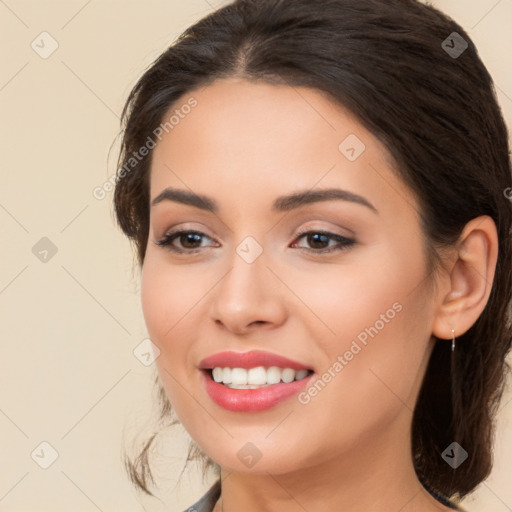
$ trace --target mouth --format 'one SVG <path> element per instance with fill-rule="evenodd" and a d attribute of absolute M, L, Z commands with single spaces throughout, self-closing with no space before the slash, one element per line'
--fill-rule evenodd
<path fill-rule="evenodd" d="M 198 365 L 203 377 L 203 383 L 207 393 L 216 404 L 227 410 L 237 412 L 256 412 L 273 408 L 289 399 L 303 390 L 313 378 L 314 370 L 302 363 L 277 354 L 258 350 L 252 350 L 247 352 L 238 352 L 230 351 L 217 353 L 202 360 Z"/>

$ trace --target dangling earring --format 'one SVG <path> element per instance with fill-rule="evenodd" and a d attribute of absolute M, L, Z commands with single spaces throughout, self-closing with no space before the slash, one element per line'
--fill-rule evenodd
<path fill-rule="evenodd" d="M 451 329 L 452 333 L 452 344 L 451 349 L 453 353 L 455 349 L 455 333 L 454 329 Z"/>

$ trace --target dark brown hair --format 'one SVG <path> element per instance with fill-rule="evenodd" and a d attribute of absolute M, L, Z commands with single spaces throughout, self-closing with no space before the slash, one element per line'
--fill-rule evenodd
<path fill-rule="evenodd" d="M 496 273 L 488 303 L 476 323 L 458 339 L 455 355 L 451 362 L 449 343 L 435 343 L 413 416 L 412 451 L 417 476 L 425 487 L 456 500 L 473 490 L 491 472 L 495 419 L 509 369 L 505 359 L 511 345 L 512 329 L 509 310 L 512 291 L 512 204 L 506 197 L 512 181 L 506 128 L 496 97 L 493 82 L 468 35 L 458 24 L 431 6 L 412 0 L 239 0 L 216 11 L 187 29 L 146 71 L 130 93 L 123 112 L 124 131 L 114 198 L 115 213 L 122 230 L 135 243 L 139 265 L 143 264 L 149 229 L 149 178 L 152 153 L 126 167 L 132 157 L 151 138 L 169 110 L 197 89 L 219 78 L 242 77 L 248 80 L 313 88 L 324 93 L 356 115 L 359 121 L 385 145 L 396 163 L 397 173 L 416 195 L 431 262 L 437 265 L 441 248 L 455 245 L 465 224 L 479 215 L 489 215 L 498 227 L 499 251 Z M 152 478 L 148 455 L 153 435 L 136 458 L 124 460 L 132 480 L 150 495 L 147 483 Z M 468 459 L 454 470 L 440 455 L 455 440 L 468 452 Z M 177 421 L 157 377 L 155 384 L 159 386 L 160 420 Z M 219 467 L 191 443 L 190 459 L 198 457 L 208 466 Z M 456 42 L 467 47 L 459 56 L 449 51 Z"/>

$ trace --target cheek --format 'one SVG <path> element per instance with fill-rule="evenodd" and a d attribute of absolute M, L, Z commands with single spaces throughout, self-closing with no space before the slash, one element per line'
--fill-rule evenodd
<path fill-rule="evenodd" d="M 180 403 L 183 397 L 188 398 L 188 394 L 183 392 L 182 384 L 193 378 L 197 379 L 195 365 L 197 361 L 191 348 L 197 336 L 199 326 L 198 319 L 204 317 L 202 309 L 206 302 L 205 297 L 212 284 L 200 276 L 197 270 L 187 270 L 182 266 L 170 265 L 161 254 L 148 251 L 141 273 L 141 303 L 146 327 L 150 338 L 160 351 L 156 364 L 169 398 L 174 405 Z"/>
<path fill-rule="evenodd" d="M 415 255 L 397 252 L 380 253 L 378 258 L 369 258 L 349 266 L 326 269 L 323 276 L 315 275 L 315 284 L 304 274 L 295 278 L 296 289 L 312 312 L 317 316 L 315 329 L 318 346 L 324 356 L 321 369 L 321 381 L 330 381 L 324 388 L 318 383 L 325 401 L 346 407 L 345 414 L 358 414 L 362 403 L 370 403 L 383 410 L 408 401 L 420 377 L 430 334 L 429 320 L 432 314 L 425 282 L 425 270 L 419 244 Z"/>
<path fill-rule="evenodd" d="M 184 382 L 185 376 L 182 372 L 184 365 L 180 364 L 173 365 L 173 361 L 182 361 L 185 355 L 180 353 L 181 349 L 185 350 L 185 344 L 178 341 L 185 338 L 186 315 L 188 300 L 184 299 L 183 294 L 178 293 L 181 284 L 178 272 L 170 272 L 168 268 L 148 251 L 141 273 L 141 303 L 147 331 L 151 340 L 160 349 L 160 354 L 155 362 L 167 396 L 174 407 L 180 400 L 180 387 L 176 382 Z"/>
<path fill-rule="evenodd" d="M 141 300 L 144 317 L 148 331 L 152 340 L 158 344 L 161 350 L 165 350 L 165 346 L 176 337 L 186 324 L 188 316 L 192 313 L 191 309 L 198 306 L 201 298 L 204 294 L 204 284 L 198 278 L 183 271 L 182 267 L 169 265 L 164 261 L 165 257 L 148 253 L 142 269 L 141 280 Z"/>
<path fill-rule="evenodd" d="M 168 330 L 172 324 L 168 313 L 173 310 L 172 305 L 168 303 L 170 298 L 172 301 L 172 294 L 169 294 L 169 289 L 166 285 L 166 274 L 158 271 L 158 266 L 154 264 L 150 255 L 146 255 L 146 259 L 142 268 L 141 281 L 141 301 L 144 318 L 151 340 L 162 349 L 162 337 L 166 324 Z"/>

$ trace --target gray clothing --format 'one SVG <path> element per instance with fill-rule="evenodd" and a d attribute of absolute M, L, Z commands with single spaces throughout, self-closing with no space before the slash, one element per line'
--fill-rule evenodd
<path fill-rule="evenodd" d="M 221 489 L 220 480 L 217 480 L 213 485 L 206 493 L 202 498 L 193 505 L 183 512 L 212 512 L 213 509 L 221 494 Z"/>

